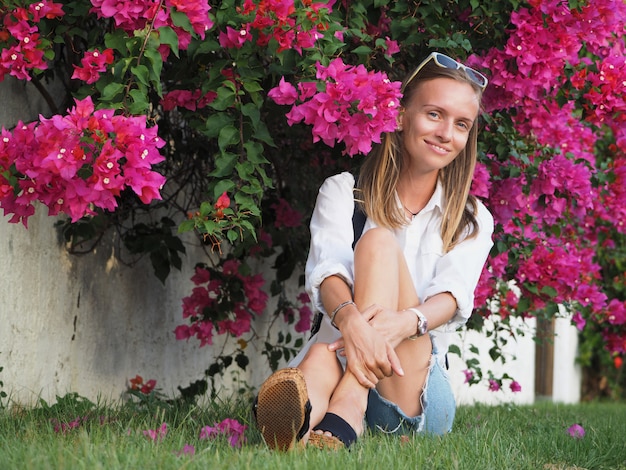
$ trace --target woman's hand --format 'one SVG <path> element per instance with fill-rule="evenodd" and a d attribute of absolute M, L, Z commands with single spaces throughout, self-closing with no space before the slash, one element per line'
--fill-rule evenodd
<path fill-rule="evenodd" d="M 369 317 L 375 317 L 368 309 L 367 314 L 346 316 L 341 323 L 342 338 L 329 345 L 329 350 L 334 351 L 343 348 L 347 362 L 347 366 L 362 386 L 369 388 L 375 387 L 378 381 L 395 373 L 400 376 L 404 375 L 399 359 L 392 345 L 383 334 L 377 331 L 375 327 L 368 322 Z"/>
<path fill-rule="evenodd" d="M 409 311 L 398 311 L 386 308 L 376 305 L 372 305 L 363 312 L 363 316 L 374 329 L 379 333 L 392 345 L 394 349 L 403 341 L 416 332 L 416 322 L 415 315 Z"/>

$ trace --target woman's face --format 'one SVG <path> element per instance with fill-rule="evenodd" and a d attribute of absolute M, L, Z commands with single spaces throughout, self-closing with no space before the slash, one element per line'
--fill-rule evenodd
<path fill-rule="evenodd" d="M 454 160 L 464 148 L 467 142 L 470 130 L 478 116 L 479 106 L 479 97 L 470 84 L 448 78 L 436 78 L 419 84 L 400 118 L 400 123 L 403 130 L 403 141 L 408 165 L 411 170 L 428 173 L 442 169 Z"/>

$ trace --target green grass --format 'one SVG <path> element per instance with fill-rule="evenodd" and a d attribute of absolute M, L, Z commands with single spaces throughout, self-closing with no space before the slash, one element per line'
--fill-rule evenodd
<path fill-rule="evenodd" d="M 561 405 L 542 403 L 532 406 L 476 406 L 459 408 L 453 432 L 443 437 L 417 436 L 407 439 L 366 434 L 350 451 L 330 452 L 308 449 L 282 453 L 271 452 L 262 444 L 259 434 L 252 424 L 247 400 L 241 400 L 204 407 L 166 404 L 162 402 L 98 405 L 75 395 L 68 395 L 52 406 L 45 404 L 29 409 L 12 408 L 0 410 L 0 469 L 257 469 L 438 469 L 619 469 L 626 470 L 626 403 L 591 403 L 576 405 Z M 246 432 L 247 443 L 240 449 L 232 448 L 225 439 L 199 440 L 200 428 L 232 417 L 249 426 Z M 158 428 L 164 421 L 168 426 L 168 433 L 160 442 L 153 442 L 143 434 L 143 430 Z M 68 423 L 79 417 L 86 417 L 79 426 L 62 433 L 55 429 L 55 423 Z M 582 424 L 587 434 L 581 439 L 571 438 L 566 429 L 574 423 Z M 186 443 L 195 446 L 195 455 L 177 455 Z"/>

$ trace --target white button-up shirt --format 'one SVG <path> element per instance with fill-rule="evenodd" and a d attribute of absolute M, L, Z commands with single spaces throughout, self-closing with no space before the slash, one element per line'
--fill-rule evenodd
<path fill-rule="evenodd" d="M 440 234 L 443 211 L 443 187 L 438 184 L 433 195 L 427 204 L 408 224 L 393 231 L 403 252 L 418 295 L 422 302 L 439 293 L 449 292 L 457 301 L 457 309 L 455 315 L 449 322 L 431 331 L 434 344 L 440 353 L 447 352 L 449 342 L 444 333 L 454 331 L 467 322 L 473 310 L 474 291 L 493 242 L 491 238 L 494 224 L 492 216 L 482 203 L 478 202 L 478 212 L 476 217 L 478 224 L 477 236 L 463 240 L 447 253 L 443 253 L 443 242 Z M 352 288 L 354 277 L 354 254 L 352 246 L 354 239 L 352 220 L 354 208 L 354 177 L 351 173 L 345 172 L 328 178 L 321 186 L 310 224 L 311 242 L 305 271 L 306 277 L 306 288 L 316 310 L 325 312 L 320 296 L 320 286 L 323 280 L 332 275 L 340 275 Z M 321 331 L 311 341 L 331 342 L 338 338 L 337 330 L 330 326 L 328 315 L 324 315 Z M 367 219 L 362 233 L 376 226 L 373 221 Z"/>

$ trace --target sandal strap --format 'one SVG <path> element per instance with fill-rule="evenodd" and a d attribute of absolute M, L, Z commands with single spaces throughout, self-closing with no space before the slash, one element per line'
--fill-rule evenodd
<path fill-rule="evenodd" d="M 331 434 L 345 444 L 347 448 L 357 440 L 357 436 L 355 430 L 351 427 L 349 423 L 339 416 L 330 412 L 325 414 L 325 415 L 318 425 L 316 425 L 312 430 L 319 430 L 332 433 Z"/>

